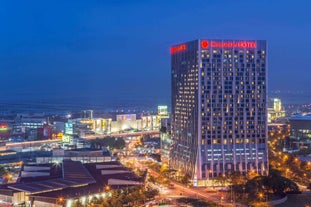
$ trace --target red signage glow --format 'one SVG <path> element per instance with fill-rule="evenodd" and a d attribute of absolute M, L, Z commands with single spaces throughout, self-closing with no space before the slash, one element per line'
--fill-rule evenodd
<path fill-rule="evenodd" d="M 204 49 L 208 48 L 209 44 L 207 40 L 202 40 L 201 43 L 201 47 Z"/>
<path fill-rule="evenodd" d="M 186 44 L 180 44 L 182 45 L 175 46 L 170 48 L 170 54 L 173 54 L 177 52 L 184 51 L 187 49 Z"/>
<path fill-rule="evenodd" d="M 204 49 L 208 48 L 210 45 L 210 47 L 219 48 L 235 48 L 233 47 L 242 48 L 256 48 L 257 46 L 256 42 L 248 41 L 242 41 L 236 42 L 228 41 L 226 42 L 210 41 L 210 43 L 206 40 L 202 40 L 201 43 L 201 47 Z"/>

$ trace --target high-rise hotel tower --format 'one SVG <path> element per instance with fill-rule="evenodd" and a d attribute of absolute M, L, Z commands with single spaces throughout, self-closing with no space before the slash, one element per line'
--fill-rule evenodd
<path fill-rule="evenodd" d="M 258 40 L 251 41 L 247 40 L 221 40 L 206 39 L 192 41 L 173 46 L 170 50 L 171 55 L 172 125 L 172 138 L 173 142 L 170 154 L 170 167 L 190 175 L 194 185 L 207 185 L 215 177 L 238 171 L 244 174 L 252 170 L 260 174 L 266 174 L 268 170 L 267 139 L 267 61 L 267 48 L 266 41 Z"/>

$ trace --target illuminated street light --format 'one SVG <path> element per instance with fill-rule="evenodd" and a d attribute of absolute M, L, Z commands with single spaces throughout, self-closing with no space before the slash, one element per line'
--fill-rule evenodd
<path fill-rule="evenodd" d="M 258 196 L 260 200 L 263 199 L 264 195 L 263 193 L 259 193 Z"/>
<path fill-rule="evenodd" d="M 286 168 L 286 176 L 287 178 L 287 173 L 290 171 L 289 168 Z"/>
<path fill-rule="evenodd" d="M 64 198 L 63 197 L 59 197 L 58 199 L 57 197 L 57 204 L 63 204 L 64 200 Z"/>
<path fill-rule="evenodd" d="M 301 177 L 301 183 L 302 183 L 304 178 L 306 178 L 306 173 L 303 173 L 303 177 Z"/>

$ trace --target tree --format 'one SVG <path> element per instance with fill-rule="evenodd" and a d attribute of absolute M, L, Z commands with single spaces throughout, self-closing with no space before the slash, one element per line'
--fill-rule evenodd
<path fill-rule="evenodd" d="M 256 172 L 257 171 L 251 170 L 249 172 L 248 170 L 246 177 L 250 180 L 260 175 Z"/>
<path fill-rule="evenodd" d="M 102 207 L 110 207 L 110 202 L 109 204 L 108 200 L 104 200 L 102 204 Z"/>
<path fill-rule="evenodd" d="M 240 172 L 236 171 L 237 172 L 233 172 L 230 176 L 230 180 L 232 185 L 245 185 L 247 181 L 245 176 L 243 176 Z"/>
<path fill-rule="evenodd" d="M 286 191 L 291 191 L 298 192 L 299 190 L 297 184 L 289 179 L 282 176 L 281 175 L 280 171 L 274 169 L 270 169 L 269 175 L 264 177 L 263 182 L 263 183 L 266 188 L 267 189 L 272 191 L 273 193 L 281 195 Z"/>
<path fill-rule="evenodd" d="M 163 164 L 160 168 L 159 172 L 162 174 L 167 175 L 169 171 L 169 167 L 165 164 Z"/>
<path fill-rule="evenodd" d="M 121 202 L 118 198 L 111 198 L 110 201 L 110 206 L 117 207 L 123 207 L 122 203 Z"/>
<path fill-rule="evenodd" d="M 159 191 L 156 189 L 147 188 L 147 189 L 144 193 L 145 197 L 149 200 L 152 199 L 159 194 Z"/>
<path fill-rule="evenodd" d="M 149 180 L 148 178 L 149 182 L 154 183 L 156 183 L 156 180 L 154 176 L 150 175 L 149 176 Z"/>
<path fill-rule="evenodd" d="M 258 198 L 257 197 L 258 192 L 272 193 L 278 195 L 283 195 L 285 191 L 289 191 L 298 192 L 299 190 L 297 184 L 289 179 L 282 176 L 281 175 L 280 171 L 274 169 L 270 169 L 269 174 L 268 176 L 258 176 L 250 180 L 246 183 L 246 192 L 248 192 L 250 198 L 254 199 Z"/>
<path fill-rule="evenodd" d="M 252 200 L 253 200 L 257 199 L 258 195 L 257 197 L 258 192 L 263 192 L 264 190 L 263 180 L 264 176 L 257 176 L 250 180 L 248 180 L 245 186 L 245 189 L 248 194 L 248 197 Z"/>
<path fill-rule="evenodd" d="M 190 181 L 191 178 L 189 174 L 186 174 L 182 176 L 180 182 L 185 185 L 187 185 L 191 182 Z"/>

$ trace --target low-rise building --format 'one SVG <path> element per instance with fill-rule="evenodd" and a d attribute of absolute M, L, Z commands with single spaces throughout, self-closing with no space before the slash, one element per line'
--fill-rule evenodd
<path fill-rule="evenodd" d="M 311 141 L 311 114 L 301 114 L 297 115 L 291 116 L 289 120 L 291 128 L 291 138 L 300 139 L 310 139 Z"/>
<path fill-rule="evenodd" d="M 74 203 L 78 201 L 83 205 L 86 205 L 86 198 L 90 203 L 93 199 L 104 198 L 111 196 L 110 190 L 124 188 L 137 185 L 142 185 L 142 180 L 129 170 L 116 161 L 89 163 L 81 163 L 80 161 L 64 160 L 60 163 L 46 164 L 24 165 L 17 182 L 13 184 L 1 185 L 0 188 L 0 195 L 1 205 L 10 206 L 47 207 L 70 207 Z"/>
<path fill-rule="evenodd" d="M 292 143 L 295 144 L 296 148 L 300 149 L 305 148 L 310 148 L 311 146 L 311 114 L 301 114 L 297 115 L 291 116 L 289 120 L 291 129 L 290 136 L 291 139 L 293 140 Z"/>

